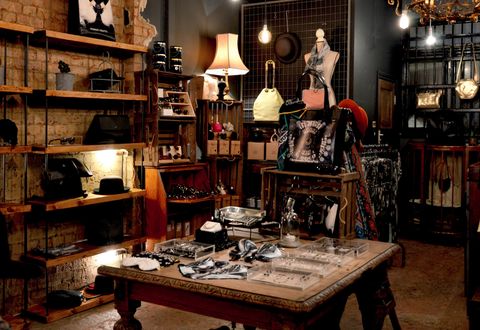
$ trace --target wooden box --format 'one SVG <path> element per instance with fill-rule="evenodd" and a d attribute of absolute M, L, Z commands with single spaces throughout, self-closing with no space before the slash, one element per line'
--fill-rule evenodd
<path fill-rule="evenodd" d="M 230 153 L 230 141 L 226 140 L 218 140 L 218 154 L 221 155 L 229 155 Z"/>
<path fill-rule="evenodd" d="M 265 146 L 266 151 L 265 152 L 265 159 L 268 160 L 275 160 L 275 162 L 278 158 L 278 143 L 277 141 L 273 141 L 271 142 L 267 142 Z"/>
<path fill-rule="evenodd" d="M 265 158 L 265 154 L 264 150 L 265 144 L 264 142 L 248 142 L 247 149 L 247 158 L 250 160 L 264 160 Z"/>
<path fill-rule="evenodd" d="M 218 153 L 218 140 L 208 140 L 207 143 L 207 155 L 217 155 Z"/>
<path fill-rule="evenodd" d="M 233 156 L 237 156 L 241 155 L 241 142 L 238 140 L 231 140 L 230 143 L 230 154 Z"/>

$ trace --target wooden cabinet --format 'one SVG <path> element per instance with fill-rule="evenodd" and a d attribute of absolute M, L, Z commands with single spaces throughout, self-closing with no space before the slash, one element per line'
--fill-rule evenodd
<path fill-rule="evenodd" d="M 465 238 L 466 218 L 466 203 L 467 167 L 480 159 L 480 146 L 455 146 L 427 145 L 423 143 L 415 143 L 411 142 L 403 151 L 402 168 L 402 176 L 407 180 L 402 180 L 400 189 L 402 198 L 400 209 L 400 218 L 405 220 L 404 228 L 425 238 L 448 240 L 459 242 Z"/>
<path fill-rule="evenodd" d="M 299 217 L 302 229 L 303 235 L 307 237 L 326 233 L 324 224 L 326 213 L 321 210 L 327 209 L 326 204 L 337 203 L 338 213 L 334 230 L 332 235 L 341 238 L 355 238 L 355 223 L 356 201 L 355 184 L 360 177 L 357 172 L 334 175 L 326 175 L 314 173 L 287 171 L 281 171 L 274 168 L 262 168 L 262 185 L 261 189 L 262 207 L 269 219 L 281 222 L 282 208 L 288 197 L 292 197 L 296 200 L 295 205 L 295 210 Z"/>
<path fill-rule="evenodd" d="M 158 167 L 148 167 L 145 169 L 146 175 L 146 200 L 147 236 L 155 240 L 162 241 L 167 239 L 176 238 L 192 235 L 205 221 L 210 220 L 213 215 L 213 205 L 214 197 L 210 194 L 211 190 L 209 179 L 209 173 L 208 164 L 204 163 L 193 163 L 195 164 L 174 165 Z M 197 197 L 193 198 L 174 198 L 169 196 L 176 185 L 183 185 L 189 187 L 208 193 L 208 196 Z"/>
<path fill-rule="evenodd" d="M 244 143 L 243 154 L 245 155 L 244 166 L 244 194 L 243 204 L 249 206 L 254 200 L 259 201 L 262 196 L 262 169 L 270 167 L 276 166 L 277 160 L 278 143 L 275 134 L 279 127 L 279 122 L 261 122 L 249 121 L 243 123 L 243 139 Z M 255 206 L 259 208 L 260 204 L 255 202 Z"/>
<path fill-rule="evenodd" d="M 197 100 L 198 104 L 197 115 L 198 119 L 197 130 L 197 143 L 202 153 L 202 159 L 209 163 L 210 171 L 210 182 L 212 187 L 216 192 L 216 208 L 228 206 L 240 206 L 243 198 L 243 165 L 244 158 L 242 142 L 243 138 L 243 103 L 239 101 L 221 101 Z"/>
<path fill-rule="evenodd" d="M 141 163 L 146 166 L 159 166 L 169 164 L 174 165 L 179 164 L 192 163 L 196 162 L 196 115 L 188 94 L 185 90 L 190 76 L 150 69 L 145 72 L 136 72 L 137 80 L 142 74 L 145 78 L 144 87 L 145 95 L 148 95 L 148 102 L 144 113 L 136 115 L 135 122 L 136 130 L 139 140 L 142 136 L 147 143 L 147 147 L 143 151 L 143 159 L 137 158 L 137 166 Z"/>

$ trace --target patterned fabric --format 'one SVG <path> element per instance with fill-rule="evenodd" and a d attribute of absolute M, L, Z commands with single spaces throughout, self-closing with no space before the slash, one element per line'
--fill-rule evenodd
<path fill-rule="evenodd" d="M 323 71 L 324 71 L 323 64 L 324 56 L 330 51 L 330 47 L 326 40 L 324 40 L 322 49 L 318 53 L 316 44 L 313 46 L 310 53 L 311 55 L 306 64 L 304 72 L 305 71 L 309 69 L 311 69 L 317 72 L 322 77 L 324 76 Z M 315 79 L 315 83 L 314 88 L 323 88 L 323 86 L 319 81 Z"/>
<path fill-rule="evenodd" d="M 359 238 L 365 238 L 371 240 L 378 240 L 378 234 L 373 207 L 371 201 L 369 192 L 365 178 L 365 174 L 363 170 L 361 158 L 355 144 L 353 144 L 350 152 L 346 152 L 346 165 L 349 172 L 359 172 L 359 179 L 356 185 L 356 196 L 357 208 L 355 216 L 355 226 L 356 236 Z"/>

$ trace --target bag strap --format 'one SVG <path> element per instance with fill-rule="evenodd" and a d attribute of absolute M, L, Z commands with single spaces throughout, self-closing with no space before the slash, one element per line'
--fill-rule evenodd
<path fill-rule="evenodd" d="M 312 69 L 306 69 L 302 74 L 297 81 L 296 97 L 299 99 L 302 99 L 302 90 L 301 83 L 305 76 L 311 75 L 320 82 L 323 87 L 324 91 L 324 109 L 329 109 L 330 107 L 329 105 L 328 88 L 323 77 L 322 76 L 318 74 L 318 72 Z"/>
<path fill-rule="evenodd" d="M 265 87 L 267 90 L 268 86 L 268 68 L 271 63 L 272 66 L 272 89 L 275 88 L 275 62 L 272 60 L 270 59 L 265 62 Z"/>
<path fill-rule="evenodd" d="M 476 58 L 474 44 L 472 43 L 467 43 L 463 45 L 461 55 L 460 61 L 458 65 L 457 70 L 456 83 L 458 83 L 461 78 L 461 71 L 462 65 L 464 58 L 464 52 L 466 48 L 467 45 L 471 45 L 471 47 L 473 55 L 474 67 L 474 72 L 473 79 L 476 83 L 478 80 L 478 72 Z"/>

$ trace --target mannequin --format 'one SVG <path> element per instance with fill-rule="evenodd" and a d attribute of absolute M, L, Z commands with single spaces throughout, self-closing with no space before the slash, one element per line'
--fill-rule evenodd
<path fill-rule="evenodd" d="M 318 72 L 323 77 L 328 88 L 329 96 L 329 106 L 336 105 L 335 95 L 331 85 L 331 79 L 339 58 L 339 53 L 331 50 L 324 36 L 325 34 L 322 28 L 316 29 L 316 43 L 312 48 L 311 52 L 304 55 L 306 65 L 305 69 L 312 69 Z M 310 87 L 311 89 L 320 87 L 322 86 L 315 86 L 315 79 L 311 75 L 310 80 L 311 80 Z"/>

